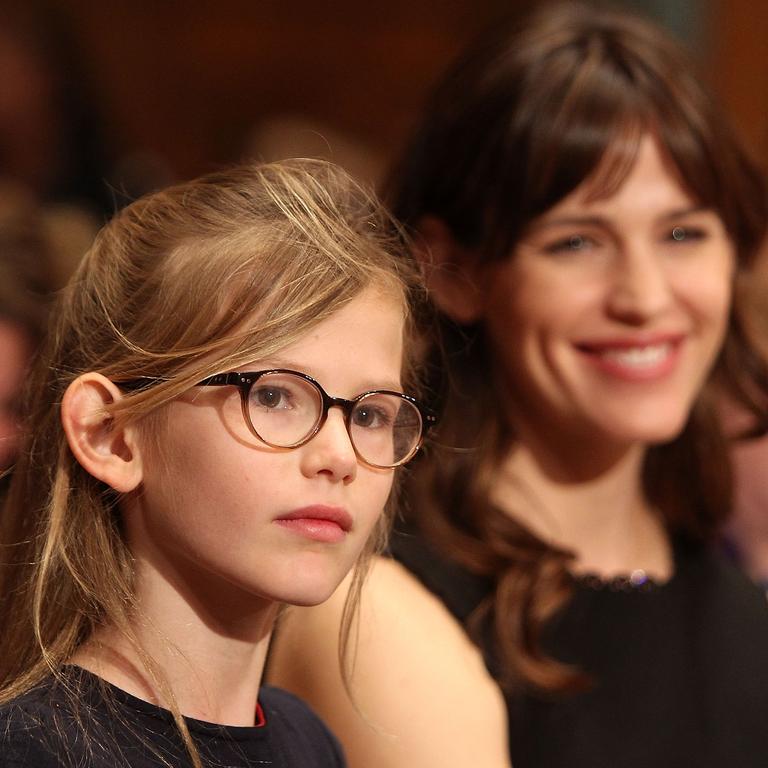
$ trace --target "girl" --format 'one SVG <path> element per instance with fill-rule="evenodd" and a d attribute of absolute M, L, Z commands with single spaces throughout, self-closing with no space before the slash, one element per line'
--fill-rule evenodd
<path fill-rule="evenodd" d="M 339 731 L 353 766 L 479 766 L 624 768 L 734 765 L 757 768 L 768 763 L 768 608 L 762 595 L 707 548 L 731 504 L 727 445 L 710 403 L 716 384 L 766 424 L 766 368 L 744 336 L 735 290 L 766 232 L 766 190 L 677 47 L 648 22 L 587 4 L 546 7 L 513 32 L 498 29 L 472 49 L 439 85 L 398 168 L 393 187 L 395 210 L 418 233 L 417 248 L 434 264 L 431 279 L 446 349 L 441 448 L 418 464 L 408 485 L 410 513 L 406 531 L 392 541 L 396 563 L 377 563 L 363 603 L 371 634 L 361 636 L 354 688 L 359 706 L 378 731 L 344 704 L 342 687 L 314 673 L 325 665 L 293 666 L 296 650 L 331 634 L 336 602 L 287 622 L 275 657 L 274 678 L 306 693 Z M 383 668 L 389 658 L 397 658 L 397 686 Z"/>
<path fill-rule="evenodd" d="M 12 766 L 339 766 L 344 762 L 334 738 L 304 705 L 284 692 L 259 685 L 273 622 L 282 602 L 310 605 L 327 598 L 356 563 L 358 574 L 387 524 L 382 517 L 396 467 L 408 461 L 420 446 L 428 416 L 403 389 L 413 382 L 407 331 L 419 283 L 383 210 L 343 173 L 319 161 L 236 168 L 154 194 L 124 209 L 100 233 L 59 302 L 47 349 L 37 368 L 27 424 L 28 433 L 2 516 L 1 764 Z"/>

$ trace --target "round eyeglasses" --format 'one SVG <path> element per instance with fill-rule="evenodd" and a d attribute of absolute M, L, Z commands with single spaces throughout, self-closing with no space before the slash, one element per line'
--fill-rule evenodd
<path fill-rule="evenodd" d="M 328 395 L 319 383 L 309 375 L 288 369 L 270 369 L 253 372 L 231 372 L 214 375 L 197 382 L 197 386 L 236 386 L 240 390 L 243 418 L 253 435 L 267 445 L 278 448 L 295 448 L 305 444 L 317 434 L 325 423 L 330 407 L 340 407 L 344 413 L 346 427 L 357 458 L 372 467 L 385 469 L 403 465 L 415 455 L 422 443 L 426 432 L 436 421 L 436 416 L 410 396 L 396 391 L 384 390 L 367 391 L 350 400 Z M 120 382 L 120 386 L 141 386 L 155 379 L 142 378 L 131 382 Z"/>
<path fill-rule="evenodd" d="M 305 444 L 320 431 L 332 406 L 343 409 L 348 434 L 357 456 L 368 465 L 378 468 L 392 468 L 404 464 L 415 455 L 421 445 L 426 428 L 435 421 L 434 415 L 428 412 L 413 398 L 402 393 L 386 390 L 367 391 L 350 400 L 329 396 L 319 383 L 307 374 L 285 369 L 274 369 L 255 372 L 234 372 L 215 375 L 198 382 L 198 386 L 236 386 L 240 389 L 243 415 L 250 430 L 258 439 L 273 447 L 294 448 Z"/>

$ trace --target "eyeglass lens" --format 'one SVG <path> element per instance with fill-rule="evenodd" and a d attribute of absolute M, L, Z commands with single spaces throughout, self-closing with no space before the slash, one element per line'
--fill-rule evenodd
<path fill-rule="evenodd" d="M 288 447 L 301 443 L 315 430 L 322 416 L 323 399 L 319 390 L 309 381 L 289 373 L 270 373 L 259 378 L 251 389 L 248 400 L 248 412 L 254 430 L 266 442 L 277 446 Z M 406 399 L 397 395 L 374 392 L 361 398 L 355 403 L 348 421 L 350 438 L 359 456 L 368 463 L 379 466 L 393 466 L 409 456 L 418 444 L 421 434 L 421 416 L 417 407 Z"/>

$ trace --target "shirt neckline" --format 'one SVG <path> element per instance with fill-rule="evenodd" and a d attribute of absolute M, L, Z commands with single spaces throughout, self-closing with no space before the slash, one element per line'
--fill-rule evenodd
<path fill-rule="evenodd" d="M 119 706 L 166 723 L 174 723 L 172 712 L 168 709 L 136 696 L 90 671 L 76 665 L 66 665 L 65 670 L 84 684 L 83 696 L 89 695 L 102 701 L 105 693 Z M 254 726 L 242 726 L 223 724 L 202 720 L 184 715 L 184 720 L 190 732 L 202 735 L 225 737 L 237 740 L 244 740 L 255 737 L 260 737 L 268 731 L 268 723 L 261 702 L 257 702 Z"/>

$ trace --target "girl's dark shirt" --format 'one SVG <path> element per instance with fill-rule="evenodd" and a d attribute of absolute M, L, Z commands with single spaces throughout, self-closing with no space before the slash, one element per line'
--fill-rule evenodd
<path fill-rule="evenodd" d="M 59 684 L 50 679 L 34 689 L 0 708 L 0 767 L 9 768 L 153 768 L 165 767 L 187 768 L 191 761 L 170 712 L 130 695 L 83 670 L 68 667 L 66 678 L 77 690 L 77 707 L 73 710 L 70 699 Z M 206 768 L 244 768 L 254 766 L 274 768 L 343 768 L 345 764 L 339 744 L 319 718 L 302 701 L 282 690 L 265 686 L 260 689 L 259 700 L 265 723 L 256 727 L 223 726 L 187 718 L 186 722 Z"/>
<path fill-rule="evenodd" d="M 510 755 L 514 768 L 729 768 L 766 768 L 768 764 L 768 605 L 764 595 L 727 561 L 702 546 L 677 543 L 674 574 L 670 581 L 646 591 L 627 591 L 577 580 L 573 598 L 546 627 L 542 646 L 552 656 L 586 671 L 593 681 L 588 690 L 575 694 L 545 695 L 531 690 L 505 695 L 509 716 Z M 492 594 L 493 582 L 473 575 L 439 555 L 416 534 L 400 532 L 392 538 L 392 554 L 434 593 L 463 625 L 482 600 Z M 491 642 L 480 641 L 489 670 L 496 668 Z"/>

